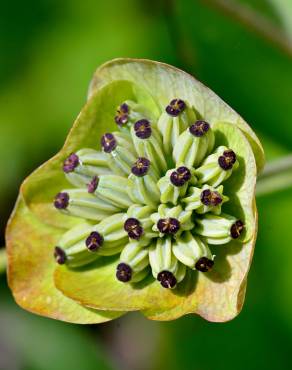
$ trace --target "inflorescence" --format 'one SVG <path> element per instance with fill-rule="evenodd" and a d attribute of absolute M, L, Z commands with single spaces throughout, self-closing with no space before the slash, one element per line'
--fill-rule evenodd
<path fill-rule="evenodd" d="M 214 265 L 214 257 L 209 246 L 224 244 L 240 237 L 245 228 L 243 222 L 234 216 L 222 212 L 222 205 L 230 199 L 224 193 L 223 182 L 229 178 L 239 165 L 236 154 L 232 149 L 224 146 L 215 147 L 215 136 L 209 123 L 197 117 L 195 112 L 183 99 L 172 99 L 156 123 L 142 106 L 130 101 L 122 103 L 117 109 L 114 119 L 120 131 L 104 134 L 100 141 L 101 151 L 85 148 L 71 154 L 64 161 L 63 170 L 67 180 L 76 188 L 59 191 L 54 200 L 55 208 L 68 215 L 82 218 L 84 222 L 65 233 L 55 248 L 54 255 L 57 264 L 67 264 L 71 267 L 86 266 L 101 256 L 119 255 L 119 261 L 113 273 L 120 282 L 133 283 L 143 280 L 151 271 L 154 278 L 165 288 L 173 288 L 185 278 L 187 268 L 207 273 Z"/>

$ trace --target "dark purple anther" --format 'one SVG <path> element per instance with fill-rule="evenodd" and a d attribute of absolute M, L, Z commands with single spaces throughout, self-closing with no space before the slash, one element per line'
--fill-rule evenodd
<path fill-rule="evenodd" d="M 231 236 L 233 239 L 237 239 L 240 236 L 244 229 L 244 225 L 242 221 L 241 220 L 237 220 L 231 227 L 230 232 Z"/>
<path fill-rule="evenodd" d="M 79 164 L 79 160 L 78 156 L 74 153 L 73 153 L 64 161 L 63 166 L 63 171 L 66 173 L 72 172 Z"/>
<path fill-rule="evenodd" d="M 207 272 L 212 269 L 213 265 L 214 265 L 214 261 L 207 258 L 207 257 L 203 257 L 199 259 L 195 265 L 195 268 L 199 271 L 203 272 Z"/>
<path fill-rule="evenodd" d="M 160 232 L 164 234 L 173 234 L 177 233 L 180 227 L 180 223 L 179 220 L 169 217 L 171 218 L 160 219 L 157 223 L 157 227 Z"/>
<path fill-rule="evenodd" d="M 170 176 L 170 180 L 172 184 L 178 187 L 183 186 L 186 182 L 190 180 L 191 176 L 191 172 L 190 171 L 187 167 L 181 166 L 182 167 L 178 167 L 175 171 L 172 172 Z"/>
<path fill-rule="evenodd" d="M 175 117 L 177 116 L 185 109 L 186 105 L 184 101 L 180 99 L 173 99 L 166 108 L 165 111 L 171 116 Z"/>
<path fill-rule="evenodd" d="M 227 150 L 223 152 L 223 155 L 219 156 L 218 161 L 219 166 L 224 170 L 228 170 L 232 169 L 232 168 L 235 163 L 237 158 L 235 153 L 231 150 Z"/>
<path fill-rule="evenodd" d="M 115 117 L 115 121 L 119 126 L 123 126 L 128 122 L 129 116 L 129 107 L 126 103 L 122 103 L 117 110 L 117 113 Z"/>
<path fill-rule="evenodd" d="M 104 240 L 103 238 L 98 232 L 94 231 L 95 232 L 91 232 L 89 236 L 87 238 L 85 242 L 86 246 L 90 252 L 96 252 L 102 245 Z"/>
<path fill-rule="evenodd" d="M 61 265 L 66 263 L 67 257 L 65 251 L 61 248 L 57 246 L 56 246 L 54 250 L 54 257 L 56 262 Z"/>
<path fill-rule="evenodd" d="M 128 234 L 129 237 L 136 240 L 140 239 L 140 238 L 142 235 L 144 230 L 143 229 L 141 225 L 140 221 L 135 218 L 129 218 L 125 221 L 124 225 L 124 229 Z"/>
<path fill-rule="evenodd" d="M 147 174 L 148 171 L 150 166 L 150 160 L 146 159 L 148 158 L 140 157 L 135 163 L 133 167 L 131 168 L 131 172 L 136 176 L 141 177 Z"/>
<path fill-rule="evenodd" d="M 109 153 L 113 151 L 116 147 L 117 146 L 117 142 L 113 134 L 109 133 L 107 133 L 103 135 L 101 139 L 101 145 L 104 151 L 104 152 Z"/>
<path fill-rule="evenodd" d="M 134 128 L 136 136 L 141 139 L 146 139 L 150 137 L 152 132 L 151 125 L 149 121 L 145 119 L 143 119 L 138 121 L 134 124 Z"/>
<path fill-rule="evenodd" d="M 205 121 L 199 120 L 197 121 L 189 127 L 189 130 L 191 134 L 197 137 L 201 137 L 202 136 L 210 129 L 210 124 Z"/>
<path fill-rule="evenodd" d="M 98 176 L 94 176 L 90 182 L 90 183 L 87 184 L 88 193 L 94 193 L 97 188 L 99 180 L 99 177 Z"/>
<path fill-rule="evenodd" d="M 204 190 L 203 190 L 200 197 L 202 203 L 207 206 L 213 206 L 213 207 L 217 206 L 222 203 L 222 198 L 218 191 L 212 191 L 208 189 Z"/>
<path fill-rule="evenodd" d="M 157 279 L 164 288 L 173 288 L 176 286 L 177 282 L 177 280 L 173 274 L 174 273 L 172 273 L 168 271 L 162 271 L 157 275 Z"/>
<path fill-rule="evenodd" d="M 124 263 L 120 263 L 117 267 L 116 273 L 116 277 L 119 281 L 124 282 L 128 282 L 131 280 L 132 276 L 132 270 L 130 266 Z"/>
<path fill-rule="evenodd" d="M 69 203 L 69 194 L 65 192 L 59 192 L 55 197 L 54 204 L 55 208 L 60 209 L 66 209 Z"/>

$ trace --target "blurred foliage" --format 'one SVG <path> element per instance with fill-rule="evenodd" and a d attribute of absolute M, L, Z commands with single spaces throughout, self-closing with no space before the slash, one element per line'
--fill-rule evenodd
<path fill-rule="evenodd" d="M 217 4 L 225 1 L 207 0 L 109 0 L 105 2 L 93 0 L 28 0 L 1 3 L 0 23 L 0 164 L 2 172 L 0 179 L 0 222 L 3 243 L 4 226 L 11 211 L 22 179 L 38 165 L 58 151 L 72 123 L 85 101 L 88 82 L 96 67 L 104 61 L 120 56 L 148 58 L 168 62 L 189 71 L 209 86 L 246 118 L 263 140 L 268 160 L 292 152 L 292 103 L 292 67 L 291 54 L 261 33 L 253 26 L 234 18 Z M 0 370 L 103 369 L 169 369 L 228 370 L 289 368 L 292 337 L 292 300 L 291 295 L 292 237 L 289 232 L 291 220 L 292 191 L 287 191 L 258 199 L 259 217 L 259 235 L 248 285 L 246 304 L 240 316 L 232 322 L 224 324 L 210 324 L 196 317 L 187 317 L 171 323 L 149 323 L 133 315 L 133 323 L 127 331 L 123 325 L 129 318 L 96 327 L 79 327 L 34 316 L 17 308 L 2 278 L 0 293 Z M 247 6 L 259 19 L 266 18 L 288 45 L 292 37 L 291 0 L 232 0 L 239 10 Z M 126 359 L 132 349 L 140 355 L 125 367 Z M 148 358 L 141 356 L 145 348 Z M 139 348 L 134 347 L 139 336 Z"/>

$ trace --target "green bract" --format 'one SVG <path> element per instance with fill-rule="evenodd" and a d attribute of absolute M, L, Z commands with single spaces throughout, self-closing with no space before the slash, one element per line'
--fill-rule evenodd
<path fill-rule="evenodd" d="M 148 318 L 158 320 L 172 320 L 189 313 L 196 313 L 211 321 L 227 321 L 236 316 L 243 305 L 248 270 L 251 262 L 257 229 L 257 216 L 255 202 L 255 188 L 257 173 L 263 168 L 264 156 L 260 142 L 246 122 L 212 92 L 188 74 L 165 64 L 144 60 L 118 59 L 101 66 L 96 72 L 90 86 L 88 101 L 79 115 L 61 151 L 24 180 L 16 206 L 7 228 L 7 244 L 9 261 L 8 278 L 16 301 L 26 309 L 45 316 L 76 323 L 98 323 L 113 319 L 129 311 L 139 310 Z"/>

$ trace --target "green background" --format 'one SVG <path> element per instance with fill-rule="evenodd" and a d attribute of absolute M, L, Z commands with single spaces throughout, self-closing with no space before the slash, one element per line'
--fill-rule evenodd
<path fill-rule="evenodd" d="M 263 142 L 268 161 L 292 151 L 292 2 L 288 0 L 167 0 L 104 0 L 18 0 L 13 1 L 1 1 L 0 28 L 0 208 L 1 242 L 4 246 L 4 228 L 15 201 L 20 183 L 32 170 L 59 150 L 74 119 L 85 102 L 88 83 L 96 67 L 107 60 L 117 57 L 141 57 L 167 62 L 190 72 L 216 92 L 249 122 Z M 221 324 L 208 323 L 198 317 L 190 316 L 168 323 L 151 322 L 134 313 L 111 323 L 85 327 L 58 322 L 27 313 L 16 306 L 6 285 L 6 278 L 2 274 L 0 282 L 0 370 L 75 370 L 99 369 L 154 370 L 159 369 L 228 370 L 289 368 L 292 338 L 292 243 L 291 222 L 292 190 L 287 190 L 258 198 L 259 218 L 259 234 L 249 279 L 246 301 L 242 313 L 232 322 Z"/>

